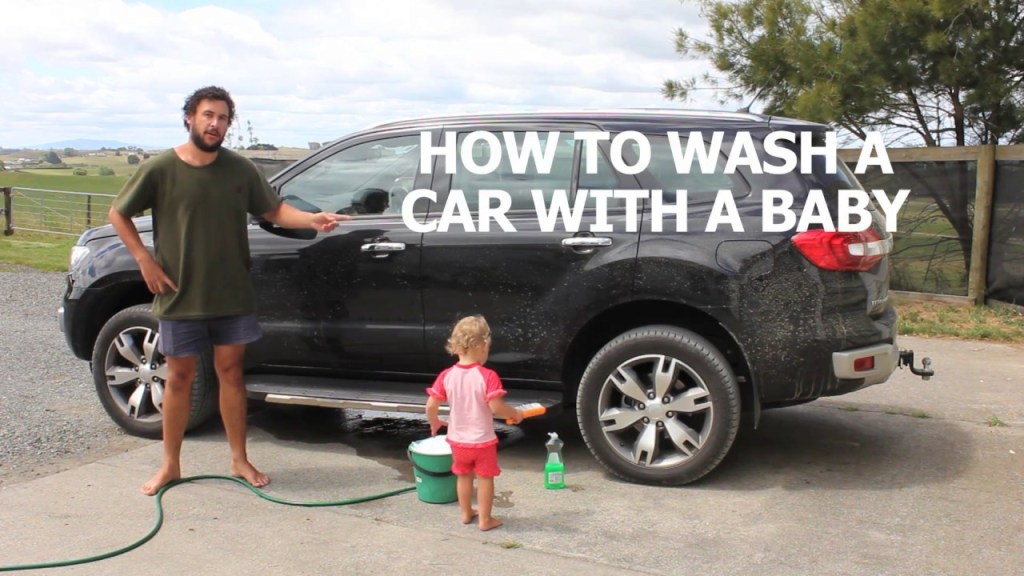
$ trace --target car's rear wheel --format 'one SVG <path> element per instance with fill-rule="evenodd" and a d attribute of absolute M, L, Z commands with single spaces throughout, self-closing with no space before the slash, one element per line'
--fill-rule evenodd
<path fill-rule="evenodd" d="M 138 305 L 123 310 L 111 317 L 101 330 L 94 347 L 92 362 L 93 377 L 100 402 L 113 421 L 130 434 L 150 438 L 162 438 L 163 397 L 168 368 L 164 357 L 158 350 L 158 323 L 149 305 Z M 196 376 L 193 380 L 190 411 L 187 431 L 197 427 L 210 418 L 218 409 L 218 387 L 211 352 L 199 356 Z"/>
<path fill-rule="evenodd" d="M 645 326 L 622 334 L 604 346 L 593 358 L 582 376 L 577 399 L 577 416 L 583 437 L 596 459 L 615 475 L 632 482 L 667 485 L 684 485 L 695 481 L 712 471 L 728 453 L 737 434 L 741 417 L 740 395 L 735 375 L 722 353 L 704 338 L 688 330 L 671 326 Z"/>

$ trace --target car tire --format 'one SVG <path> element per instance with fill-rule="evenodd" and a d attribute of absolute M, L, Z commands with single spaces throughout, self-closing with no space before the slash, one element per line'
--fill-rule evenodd
<path fill-rule="evenodd" d="M 685 485 L 698 480 L 713 470 L 725 457 L 735 440 L 741 420 L 741 402 L 736 376 L 721 352 L 707 340 L 693 332 L 679 327 L 655 325 L 638 328 L 622 334 L 605 345 L 593 358 L 583 374 L 577 396 L 577 419 L 584 439 L 595 458 L 614 475 L 631 482 L 656 485 Z"/>
<path fill-rule="evenodd" d="M 162 393 L 167 370 L 166 361 L 156 348 L 159 336 L 157 319 L 152 315 L 150 305 L 137 305 L 123 310 L 112 316 L 99 332 L 94 348 L 91 366 L 95 385 L 100 402 L 113 421 L 129 434 L 147 438 L 162 439 Z M 193 381 L 189 419 L 186 430 L 192 430 L 207 421 L 218 410 L 218 385 L 211 352 L 199 355 L 196 377 Z"/>

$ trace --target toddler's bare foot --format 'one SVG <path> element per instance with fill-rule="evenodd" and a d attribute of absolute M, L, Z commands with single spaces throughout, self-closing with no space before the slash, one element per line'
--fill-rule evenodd
<path fill-rule="evenodd" d="M 473 519 L 477 517 L 478 513 L 476 509 L 471 509 L 469 515 L 462 513 L 461 516 L 461 522 L 464 524 L 470 524 L 473 520 Z"/>
<path fill-rule="evenodd" d="M 238 462 L 233 462 L 230 469 L 230 473 L 234 477 L 242 478 L 254 487 L 260 488 L 268 485 L 270 481 L 268 476 L 256 469 L 252 464 L 247 461 L 242 461 Z"/>
<path fill-rule="evenodd" d="M 503 522 L 497 518 L 492 517 L 487 520 L 481 519 L 479 523 L 479 529 L 482 531 L 488 531 L 499 527 L 503 525 Z"/>
<path fill-rule="evenodd" d="M 180 479 L 180 468 L 176 467 L 164 466 L 148 481 L 142 485 L 141 490 L 145 495 L 152 496 L 156 494 L 161 488 L 170 482 Z"/>

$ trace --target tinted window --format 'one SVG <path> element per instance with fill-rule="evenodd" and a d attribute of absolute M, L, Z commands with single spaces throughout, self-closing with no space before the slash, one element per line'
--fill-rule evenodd
<path fill-rule="evenodd" d="M 589 140 L 583 142 L 582 152 L 580 158 L 580 163 L 578 183 L 578 191 L 588 190 L 614 190 L 620 188 L 618 177 L 610 161 L 598 146 L 596 171 L 593 175 L 587 172 L 587 160 L 590 148 L 595 145 Z M 609 198 L 605 200 L 607 206 L 624 205 L 622 199 Z M 590 208 L 596 207 L 597 201 L 593 196 L 589 196 L 585 207 Z"/>
<path fill-rule="evenodd" d="M 668 135 L 663 134 L 647 134 L 646 139 L 650 144 L 651 156 L 646 175 L 652 180 L 651 189 L 662 189 L 665 202 L 674 202 L 676 190 L 687 190 L 687 203 L 713 202 L 720 190 L 729 190 L 737 197 L 748 194 L 749 189 L 745 182 L 737 176 L 725 173 L 727 158 L 725 154 L 720 154 L 714 170 L 705 174 L 697 154 L 692 155 L 688 165 L 677 167 Z M 623 149 L 624 159 L 629 166 L 635 164 L 639 154 L 639 144 L 630 141 Z M 687 145 L 687 134 L 680 133 L 680 149 L 685 152 Z M 711 143 L 705 142 L 704 149 L 711 149 Z"/>
<path fill-rule="evenodd" d="M 496 169 L 483 174 L 473 174 L 464 163 L 461 152 L 468 133 L 460 133 L 457 140 L 457 161 L 450 187 L 452 191 L 461 190 L 465 197 L 469 210 L 476 211 L 479 207 L 479 191 L 483 189 L 502 190 L 510 195 L 512 202 L 510 210 L 535 210 L 532 189 L 543 190 L 546 206 L 550 203 L 555 190 L 565 190 L 567 194 L 571 187 L 574 150 L 576 143 L 571 133 L 559 133 L 557 147 L 554 153 L 550 171 L 542 174 L 532 156 L 523 171 L 514 170 L 506 149 L 503 132 L 492 132 L 501 146 L 495 150 L 486 141 L 478 140 L 474 143 L 472 151 L 473 163 L 478 167 L 486 167 L 493 155 L 501 157 Z M 538 132 L 541 154 L 546 152 L 549 139 L 555 134 L 547 132 Z M 515 132 L 516 144 L 521 151 L 525 137 L 525 132 Z"/>
<path fill-rule="evenodd" d="M 281 189 L 281 196 L 294 196 L 327 212 L 336 212 L 352 214 L 400 214 L 404 196 L 412 190 L 419 163 L 419 135 L 410 135 L 366 142 L 349 147 L 321 160 L 287 182 Z"/>

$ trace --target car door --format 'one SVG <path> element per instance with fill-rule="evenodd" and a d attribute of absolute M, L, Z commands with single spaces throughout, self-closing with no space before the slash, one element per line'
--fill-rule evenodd
<path fill-rule="evenodd" d="M 409 229 L 402 218 L 403 199 L 411 190 L 429 185 L 429 175 L 419 174 L 421 133 L 411 131 L 358 138 L 332 146 L 331 150 L 297 166 L 274 182 L 285 201 L 307 210 L 352 214 L 353 220 L 342 222 L 334 231 L 309 238 L 293 231 L 260 229 L 252 232 L 252 270 L 265 337 L 255 345 L 252 355 L 279 370 L 283 367 L 323 370 L 351 378 L 364 371 L 406 373 L 422 365 L 423 339 L 423 312 L 420 278 L 422 234 Z M 414 210 L 417 218 L 426 218 L 427 203 L 418 203 Z"/>
<path fill-rule="evenodd" d="M 609 207 L 607 217 L 615 230 L 596 234 L 589 231 L 598 218 L 595 202 L 588 202 L 577 231 L 570 231 L 565 219 L 554 219 L 555 226 L 546 225 L 532 201 L 531 190 L 542 189 L 547 209 L 558 190 L 564 190 L 573 204 L 578 184 L 611 189 L 620 185 L 601 154 L 603 170 L 580 181 L 580 160 L 585 151 L 582 142 L 573 137 L 576 130 L 595 131 L 592 126 L 570 124 L 537 126 L 516 124 L 446 128 L 457 141 L 454 174 L 436 174 L 433 187 L 444 195 L 438 202 L 448 210 L 460 191 L 472 216 L 473 226 L 455 223 L 446 230 L 429 231 L 423 238 L 422 259 L 426 353 L 432 370 L 440 369 L 453 359 L 445 354 L 445 343 L 455 322 L 464 315 L 483 314 L 491 326 L 493 339 L 489 364 L 505 379 L 557 382 L 560 378 L 560 365 L 569 334 L 596 308 L 630 290 L 636 251 L 637 231 L 625 231 L 623 207 Z M 537 162 L 530 162 L 526 170 L 512 170 L 505 145 L 498 153 L 504 157 L 497 168 L 478 175 L 468 170 L 464 160 L 472 156 L 477 167 L 485 165 L 493 144 L 476 137 L 463 155 L 463 146 L 475 131 L 489 132 L 501 143 L 505 132 L 514 133 L 520 142 L 529 131 L 537 133 L 543 151 L 549 138 L 558 140 L 550 171 L 538 170 Z M 500 190 L 512 200 L 506 215 L 514 232 L 503 230 L 496 221 L 489 222 L 489 231 L 482 231 L 479 221 L 482 190 Z"/>

